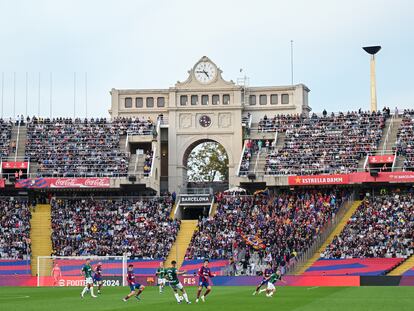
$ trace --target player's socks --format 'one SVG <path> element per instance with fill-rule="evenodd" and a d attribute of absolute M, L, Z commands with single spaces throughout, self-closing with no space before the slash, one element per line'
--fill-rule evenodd
<path fill-rule="evenodd" d="M 204 296 L 204 297 L 208 295 L 211 291 L 210 289 L 207 289 L 203 296 Z"/>
<path fill-rule="evenodd" d="M 174 295 L 178 303 L 180 303 L 181 302 L 179 296 L 178 292 L 177 294 L 176 292 Z"/>
<path fill-rule="evenodd" d="M 195 301 L 197 304 L 199 301 L 198 297 Z"/>
<path fill-rule="evenodd" d="M 82 297 L 84 297 L 84 295 L 87 291 L 89 289 L 85 286 L 81 294 Z"/>
<path fill-rule="evenodd" d="M 90 289 L 91 297 L 95 298 L 98 296 L 94 295 L 94 291 L 92 286 Z"/>
<path fill-rule="evenodd" d="M 186 302 L 189 303 L 188 297 L 187 293 L 183 293 L 183 296 Z"/>

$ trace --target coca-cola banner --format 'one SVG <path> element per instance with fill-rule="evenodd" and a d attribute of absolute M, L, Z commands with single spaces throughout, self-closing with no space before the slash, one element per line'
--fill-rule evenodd
<path fill-rule="evenodd" d="M 5 169 L 28 169 L 28 162 L 2 162 L 2 168 Z"/>
<path fill-rule="evenodd" d="M 51 188 L 110 188 L 110 177 L 103 177 L 101 178 L 33 178 L 17 180 L 15 184 L 15 188 L 28 188 L 32 189 Z"/>
<path fill-rule="evenodd" d="M 288 176 L 288 184 L 291 185 L 302 185 L 300 186 L 309 185 L 315 185 L 344 184 L 348 184 L 349 182 L 349 176 L 346 174 L 336 174 L 334 175 L 320 175 L 298 176 Z"/>
<path fill-rule="evenodd" d="M 390 164 L 394 162 L 395 156 L 393 155 L 380 155 L 378 156 L 369 156 L 368 158 L 368 162 L 371 164 Z"/>

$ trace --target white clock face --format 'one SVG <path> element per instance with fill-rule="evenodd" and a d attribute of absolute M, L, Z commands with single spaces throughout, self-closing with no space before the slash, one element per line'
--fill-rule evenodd
<path fill-rule="evenodd" d="M 217 73 L 217 69 L 216 68 L 212 63 L 208 62 L 201 62 L 196 65 L 195 70 L 195 76 L 196 78 L 200 83 L 207 84 L 211 82 L 215 79 Z"/>

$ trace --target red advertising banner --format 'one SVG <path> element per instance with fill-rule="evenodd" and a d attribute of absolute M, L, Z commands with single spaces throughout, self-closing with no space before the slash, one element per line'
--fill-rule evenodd
<path fill-rule="evenodd" d="M 28 169 L 29 162 L 2 162 L 2 168 L 5 169 Z"/>
<path fill-rule="evenodd" d="M 347 174 L 320 175 L 298 176 L 288 176 L 288 185 L 296 186 L 315 185 L 336 185 L 343 184 L 366 183 L 414 183 L 414 171 L 407 171 L 405 172 L 399 171 L 397 172 L 379 172 L 378 176 L 376 177 L 371 176 L 369 172 L 359 172 Z"/>
<path fill-rule="evenodd" d="M 0 178 L 0 188 L 5 188 L 5 179 L 4 178 Z"/>
<path fill-rule="evenodd" d="M 393 155 L 382 155 L 378 156 L 369 156 L 368 159 L 369 164 L 389 164 L 394 162 L 395 156 Z"/>
<path fill-rule="evenodd" d="M 23 179 L 16 181 L 15 186 L 17 188 L 28 188 L 32 189 L 53 188 L 101 188 L 110 188 L 110 177 L 103 177 L 101 178 L 37 178 Z"/>
<path fill-rule="evenodd" d="M 349 175 L 347 174 L 335 174 L 333 175 L 320 175 L 298 176 L 288 176 L 288 184 L 291 185 L 323 185 L 348 184 L 349 182 Z"/>
<path fill-rule="evenodd" d="M 414 182 L 414 172 L 410 171 L 404 172 L 400 171 L 398 172 L 379 172 L 378 176 L 376 177 L 371 176 L 369 172 L 354 173 L 350 174 L 350 183 L 358 183 L 377 182 L 400 183 L 407 183 Z"/>

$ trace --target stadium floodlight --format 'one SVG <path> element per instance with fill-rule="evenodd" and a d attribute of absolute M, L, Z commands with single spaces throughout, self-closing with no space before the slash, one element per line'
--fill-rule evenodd
<path fill-rule="evenodd" d="M 376 87 L 375 66 L 375 55 L 381 50 L 381 46 L 365 46 L 367 47 L 363 47 L 363 48 L 367 53 L 371 55 L 370 66 L 370 81 L 371 87 L 370 85 L 371 97 L 371 111 L 377 111 L 377 106 Z"/>

